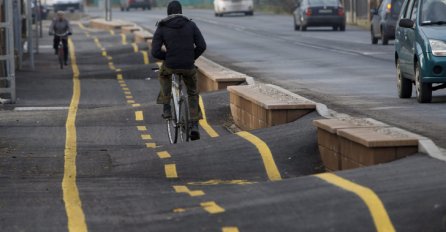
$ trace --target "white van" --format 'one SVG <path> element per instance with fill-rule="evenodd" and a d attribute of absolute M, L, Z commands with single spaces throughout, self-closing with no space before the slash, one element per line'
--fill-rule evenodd
<path fill-rule="evenodd" d="M 246 15 L 253 15 L 254 11 L 254 4 L 253 0 L 214 0 L 214 4 L 215 16 L 223 16 L 224 14 L 231 13 L 243 13 Z"/>

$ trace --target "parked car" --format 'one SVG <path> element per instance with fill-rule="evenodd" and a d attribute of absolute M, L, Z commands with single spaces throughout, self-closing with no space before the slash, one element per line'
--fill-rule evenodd
<path fill-rule="evenodd" d="M 294 30 L 299 30 L 306 31 L 308 27 L 314 27 L 329 26 L 336 30 L 340 29 L 341 31 L 345 31 L 345 27 L 346 21 L 344 8 L 339 0 L 302 0 L 297 3 L 296 8 L 293 13 L 294 25 Z"/>
<path fill-rule="evenodd" d="M 60 11 L 66 11 L 73 12 L 77 10 L 80 11 L 82 10 L 82 0 L 56 0 L 55 2 L 54 0 L 53 8 L 55 12 Z"/>
<path fill-rule="evenodd" d="M 415 84 L 416 90 L 416 97 L 419 103 L 429 103 L 432 99 L 432 91 L 440 89 L 446 88 L 446 0 L 406 0 L 402 8 L 399 18 L 399 22 L 396 28 L 395 51 L 395 61 L 397 72 L 397 80 L 398 94 L 400 98 L 410 98 L 412 94 L 412 84 Z"/>
<path fill-rule="evenodd" d="M 389 41 L 395 39 L 395 30 L 396 26 L 403 2 L 403 0 L 383 0 L 380 5 L 377 9 L 372 9 L 371 11 L 372 17 L 370 30 L 371 32 L 371 38 L 372 44 L 377 44 L 380 38 L 383 45 L 387 45 Z"/>
<path fill-rule="evenodd" d="M 151 1 L 152 0 L 121 0 L 120 5 L 121 11 L 125 11 L 124 10 L 128 11 L 132 8 L 140 8 L 143 10 L 148 9 L 146 10 L 150 10 L 152 6 Z"/>
<path fill-rule="evenodd" d="M 221 18 L 224 14 L 233 13 L 243 13 L 246 15 L 252 16 L 254 13 L 254 4 L 253 0 L 214 0 L 214 6 L 215 16 L 220 16 Z"/>

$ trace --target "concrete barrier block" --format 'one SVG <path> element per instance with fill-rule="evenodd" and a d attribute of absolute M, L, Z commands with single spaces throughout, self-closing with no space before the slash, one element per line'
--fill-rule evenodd
<path fill-rule="evenodd" d="M 197 82 L 206 83 L 199 85 L 200 92 L 216 91 L 217 90 L 225 89 L 229 86 L 234 85 L 238 85 L 245 82 L 247 76 L 243 74 L 237 72 L 226 68 L 207 59 L 202 57 L 198 58 L 195 64 L 198 68 L 198 72 L 197 74 L 199 81 Z"/>
<path fill-rule="evenodd" d="M 336 171 L 341 170 L 341 157 L 339 153 L 333 151 L 322 146 L 319 146 L 319 150 L 321 157 L 321 159 L 326 169 L 332 171 Z"/>
<path fill-rule="evenodd" d="M 128 34 L 133 33 L 137 31 L 141 31 L 142 29 L 142 28 L 135 25 L 131 26 L 124 26 L 121 28 L 121 32 L 125 34 Z"/>
<path fill-rule="evenodd" d="M 294 121 L 310 112 L 314 110 L 316 106 L 315 103 L 297 95 L 291 96 L 287 93 L 282 92 L 278 89 L 274 88 L 269 85 L 251 85 L 247 86 L 229 86 L 228 90 L 230 94 L 230 100 L 232 104 L 239 105 L 243 112 L 249 114 L 249 116 L 243 115 L 233 115 L 233 118 L 240 118 L 243 120 L 236 121 L 238 127 L 245 129 L 255 129 L 269 127 Z M 237 113 L 235 110 L 230 113 Z"/>
<path fill-rule="evenodd" d="M 145 31 L 139 30 L 141 31 L 136 31 L 132 34 L 134 34 L 134 42 L 137 43 L 147 43 L 147 41 L 152 39 L 153 38 L 153 34 L 147 31 Z"/>
<path fill-rule="evenodd" d="M 351 160 L 346 157 L 342 156 L 341 159 L 341 164 L 342 170 L 354 169 L 362 167 L 363 166 L 355 161 Z"/>

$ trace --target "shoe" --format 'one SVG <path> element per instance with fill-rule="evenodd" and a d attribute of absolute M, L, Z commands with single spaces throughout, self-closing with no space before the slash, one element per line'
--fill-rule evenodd
<path fill-rule="evenodd" d="M 172 118 L 171 109 L 171 108 L 170 104 L 164 104 L 163 107 L 163 113 L 162 117 L 165 119 L 169 119 Z"/>
<path fill-rule="evenodd" d="M 200 134 L 199 130 L 198 121 L 191 122 L 192 125 L 191 126 L 190 138 L 192 141 L 197 140 L 201 139 L 200 138 Z"/>

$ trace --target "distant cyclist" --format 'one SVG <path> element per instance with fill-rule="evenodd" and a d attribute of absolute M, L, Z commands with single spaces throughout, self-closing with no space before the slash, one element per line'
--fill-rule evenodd
<path fill-rule="evenodd" d="M 53 46 L 54 47 L 56 56 L 58 53 L 58 46 L 60 42 L 61 39 L 62 41 L 64 52 L 64 64 L 67 65 L 68 57 L 68 44 L 67 40 L 69 35 L 72 35 L 72 31 L 71 28 L 70 23 L 66 18 L 65 20 L 64 12 L 62 11 L 58 11 L 56 17 L 52 22 L 49 29 L 49 33 L 50 35 L 54 35 Z M 65 35 L 61 37 L 57 35 L 59 35 Z"/>
<path fill-rule="evenodd" d="M 199 99 L 199 93 L 197 87 L 197 71 L 194 64 L 196 59 L 206 50 L 206 43 L 200 31 L 194 22 L 190 19 L 182 15 L 182 7 L 179 1 L 172 1 L 168 4 L 167 11 L 168 16 L 159 22 L 152 41 L 152 55 L 156 58 L 164 61 L 159 73 L 159 79 L 161 86 L 160 92 L 157 101 L 158 104 L 163 104 L 163 118 L 172 118 L 170 102 L 171 92 L 171 74 L 182 74 L 185 85 L 187 89 L 189 105 L 189 109 L 192 128 L 190 136 L 191 140 L 195 140 L 200 139 L 200 135 L 199 131 L 198 122 L 200 118 Z M 161 50 L 164 44 L 166 51 Z"/>

